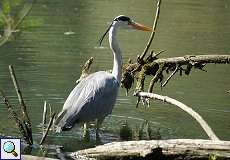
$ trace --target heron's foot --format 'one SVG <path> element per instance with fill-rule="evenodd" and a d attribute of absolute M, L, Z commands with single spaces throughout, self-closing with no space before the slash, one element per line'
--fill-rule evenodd
<path fill-rule="evenodd" d="M 101 138 L 99 132 L 99 130 L 96 130 L 96 142 L 97 144 L 101 144 Z"/>
<path fill-rule="evenodd" d="M 98 128 L 96 128 L 96 133 L 95 131 L 96 139 L 99 138 L 100 138 L 100 133 L 99 135 L 100 129 Z"/>

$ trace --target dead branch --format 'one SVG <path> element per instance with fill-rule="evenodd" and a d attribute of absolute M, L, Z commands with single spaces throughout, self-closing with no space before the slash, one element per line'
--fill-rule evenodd
<path fill-rule="evenodd" d="M 47 105 L 46 101 L 44 101 L 43 114 L 42 124 L 43 130 L 43 135 L 45 132 L 45 126 L 46 122 L 47 110 Z"/>
<path fill-rule="evenodd" d="M 166 80 L 161 86 L 162 87 L 166 86 L 166 85 L 173 76 L 175 75 L 179 68 L 178 64 L 175 69 Z"/>
<path fill-rule="evenodd" d="M 48 134 L 50 129 L 53 124 L 54 116 L 55 118 L 55 114 L 54 112 L 50 118 L 50 120 L 47 128 L 44 134 L 43 135 L 42 140 L 41 138 L 40 145 L 42 145 L 43 144 Z"/>
<path fill-rule="evenodd" d="M 225 64 L 230 64 L 230 55 L 186 55 L 182 57 L 164 58 L 158 59 L 153 62 L 160 64 L 161 63 L 165 63 L 166 65 L 173 64 L 187 65 L 189 63 L 193 64 L 191 65 L 200 64 L 214 63 Z"/>
<path fill-rule="evenodd" d="M 18 82 L 16 78 L 15 72 L 13 66 L 11 65 L 9 65 L 9 69 L 11 77 L 12 80 L 17 94 L 19 102 L 21 106 L 21 110 L 23 117 L 27 122 L 30 126 L 31 128 L 31 125 L 27 111 L 27 108 L 23 99 L 21 90 L 20 89 Z"/>
<path fill-rule="evenodd" d="M 17 28 L 19 28 L 18 27 L 29 13 L 31 11 L 34 1 L 35 0 L 28 0 L 30 1 L 26 1 L 23 7 L 19 13 L 18 12 L 18 16 L 17 14 L 18 19 L 13 19 L 15 18 L 9 15 L 5 15 L 1 9 L 0 12 L 0 17 L 4 22 L 5 24 L 3 37 L 0 40 L 0 47 L 6 43 L 10 38 L 14 32 L 19 31 Z"/>
<path fill-rule="evenodd" d="M 160 12 L 160 10 L 161 0 L 158 0 L 157 5 L 156 13 L 155 16 L 153 25 L 152 29 L 152 33 L 151 34 L 148 42 L 143 52 L 139 58 L 140 61 L 142 62 L 145 56 L 149 49 L 152 42 L 154 38 L 155 33 L 159 18 Z"/>
<path fill-rule="evenodd" d="M 156 82 L 160 79 L 161 81 L 162 77 L 162 73 L 164 68 L 164 63 L 161 63 L 159 66 L 159 68 L 156 73 L 152 80 L 150 82 L 148 92 L 152 93 L 151 92 L 153 91 L 153 87 Z"/>
<path fill-rule="evenodd" d="M 189 114 L 190 115 L 197 121 L 204 130 L 211 140 L 219 140 L 219 139 L 206 122 L 200 115 L 191 108 L 180 102 L 174 99 L 167 96 L 164 96 L 152 93 L 142 92 L 138 92 L 133 95 L 135 96 L 146 98 L 149 98 L 158 100 L 172 104 L 178 107 Z"/>
<path fill-rule="evenodd" d="M 23 119 L 25 126 L 25 128 L 29 137 L 30 143 L 31 144 L 33 144 L 32 131 L 31 121 L 30 120 L 28 115 L 27 108 L 22 96 L 22 92 L 21 91 L 17 80 L 16 77 L 14 69 L 12 65 L 9 65 L 9 69 L 11 77 L 12 80 L 17 94 L 21 109 L 22 115 L 23 115 Z"/>
<path fill-rule="evenodd" d="M 74 159 L 76 159 L 80 156 L 84 156 L 92 158 L 101 159 L 157 159 L 155 160 L 164 159 L 170 160 L 179 159 L 193 160 L 196 159 L 209 159 L 211 156 L 225 160 L 230 158 L 230 141 L 217 141 L 197 139 L 172 139 L 170 140 L 155 140 L 145 141 L 147 140 L 136 141 L 114 142 L 88 149 L 78 151 L 70 153 L 69 156 Z"/>
<path fill-rule="evenodd" d="M 186 55 L 182 57 L 164 58 L 158 58 L 154 57 L 154 59 L 151 53 L 146 59 L 143 64 L 140 65 L 138 62 L 134 63 L 125 64 L 123 70 L 121 83 L 126 89 L 130 89 L 133 83 L 130 83 L 130 75 L 132 76 L 131 79 L 132 78 L 138 73 L 137 85 L 136 90 L 137 88 L 137 91 L 143 90 L 144 82 L 144 77 L 148 75 L 153 76 L 155 76 L 157 72 L 159 74 L 157 75 L 162 75 L 163 77 L 158 77 L 159 80 L 160 78 L 160 83 L 163 79 L 164 77 L 164 70 L 167 74 L 168 73 L 172 71 L 175 71 L 178 65 L 179 67 L 178 69 L 182 75 L 183 71 L 187 76 L 189 74 L 192 68 L 197 69 L 203 70 L 203 68 L 206 64 L 211 63 L 226 64 L 230 64 L 230 55 Z M 184 70 L 182 66 L 187 66 Z M 161 72 L 158 72 L 159 68 L 161 68 Z M 160 67 L 163 63 L 163 69 Z M 168 83 L 169 79 L 165 81 Z M 149 90 L 152 91 L 151 87 Z"/>
<path fill-rule="evenodd" d="M 19 117 L 15 111 L 14 111 L 12 106 L 2 90 L 0 90 L 0 94 L 2 98 L 3 102 L 6 106 L 10 115 L 11 115 L 12 119 L 14 119 L 15 122 L 22 136 L 28 144 L 31 144 L 31 141 L 29 137 L 26 128 L 25 130 L 25 125 L 24 123 Z"/>

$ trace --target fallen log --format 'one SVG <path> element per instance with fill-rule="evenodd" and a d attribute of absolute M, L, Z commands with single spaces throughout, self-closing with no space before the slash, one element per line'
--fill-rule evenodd
<path fill-rule="evenodd" d="M 155 159 L 153 160 L 162 159 L 172 160 L 177 159 L 184 159 L 188 160 L 193 159 L 211 159 L 219 158 L 224 160 L 226 159 L 230 160 L 230 141 L 218 141 L 198 139 L 170 139 L 168 140 L 155 140 L 145 141 L 147 140 L 136 141 L 114 142 L 98 146 L 94 148 L 86 149 L 74 152 L 68 154 L 71 158 L 76 159 L 80 156 L 84 156 L 89 158 L 104 159 Z"/>
<path fill-rule="evenodd" d="M 28 155 L 27 155 L 22 155 L 22 159 L 25 160 L 59 160 L 57 159 L 45 157 L 41 157 Z"/>

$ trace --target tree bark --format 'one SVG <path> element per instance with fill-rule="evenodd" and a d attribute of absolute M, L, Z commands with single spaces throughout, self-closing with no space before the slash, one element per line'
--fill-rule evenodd
<path fill-rule="evenodd" d="M 169 63 L 174 63 L 178 64 L 185 65 L 189 63 L 228 63 L 229 65 L 230 61 L 230 55 L 186 55 L 182 57 L 165 58 L 161 58 L 154 61 L 154 62 L 159 64 L 162 63 L 168 64 Z"/>

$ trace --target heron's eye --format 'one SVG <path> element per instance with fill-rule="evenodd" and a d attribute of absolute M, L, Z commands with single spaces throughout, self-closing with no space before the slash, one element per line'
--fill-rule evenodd
<path fill-rule="evenodd" d="M 128 25 L 131 25 L 132 23 L 132 21 L 130 19 L 128 22 Z"/>

